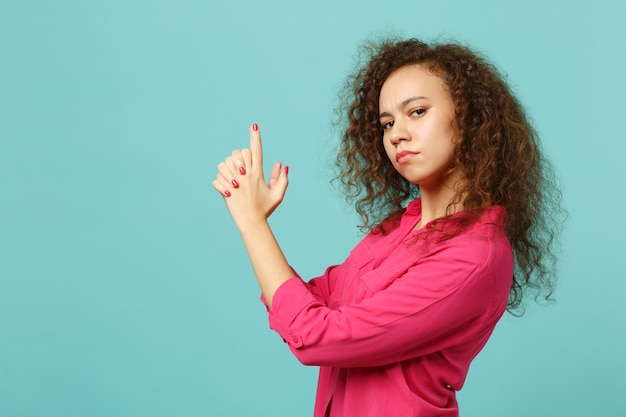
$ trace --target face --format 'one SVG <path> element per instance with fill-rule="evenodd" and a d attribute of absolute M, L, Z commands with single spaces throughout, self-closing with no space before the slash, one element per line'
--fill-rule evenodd
<path fill-rule="evenodd" d="M 407 180 L 424 188 L 442 187 L 453 179 L 449 174 L 455 148 L 455 107 L 447 88 L 442 79 L 419 65 L 411 65 L 397 70 L 388 77 L 381 88 L 379 100 L 380 123 L 383 131 L 383 141 L 386 152 L 395 169 Z"/>

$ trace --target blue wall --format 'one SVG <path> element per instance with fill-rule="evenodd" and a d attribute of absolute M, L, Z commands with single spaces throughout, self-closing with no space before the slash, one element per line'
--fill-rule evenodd
<path fill-rule="evenodd" d="M 625 141 L 624 128 L 626 5 L 620 1 L 412 1 L 179 1 L 1 1 L 0 11 L 0 416 L 151 416 L 310 416 L 317 370 L 299 365 L 277 335 L 268 330 L 265 311 L 238 235 L 211 183 L 217 163 L 234 148 L 247 146 L 249 123 L 259 122 L 263 132 L 267 165 L 279 158 L 290 166 L 290 190 L 272 223 L 290 261 L 304 277 L 319 275 L 327 265 L 342 261 L 358 238 L 355 215 L 328 182 L 336 136 L 330 125 L 337 90 L 351 66 L 358 43 L 373 33 L 397 33 L 431 39 L 452 37 L 476 46 L 498 63 L 529 110 L 560 175 L 569 216 L 565 238 L 561 283 L 555 305 L 531 308 L 524 318 L 505 317 L 472 368 L 465 388 L 459 395 L 463 417 L 625 415 L 626 381 L 626 276 L 623 265 L 625 227 L 622 219 Z"/>

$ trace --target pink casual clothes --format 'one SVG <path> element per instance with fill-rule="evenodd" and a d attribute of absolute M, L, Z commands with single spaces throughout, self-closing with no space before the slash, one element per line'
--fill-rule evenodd
<path fill-rule="evenodd" d="M 462 388 L 470 363 L 483 347 L 506 308 L 513 272 L 513 254 L 503 230 L 505 212 L 502 207 L 491 207 L 482 214 L 480 221 L 461 234 L 442 243 L 415 244 L 413 229 L 421 217 L 421 204 L 419 199 L 409 204 L 401 218 L 392 223 L 388 234 L 371 232 L 354 248 L 343 264 L 328 268 L 325 274 L 306 283 L 296 276 L 281 285 L 275 294 L 269 316 L 270 327 L 279 333 L 302 364 L 321 366 L 314 413 L 315 417 L 400 417 L 459 416 L 455 393 Z"/>

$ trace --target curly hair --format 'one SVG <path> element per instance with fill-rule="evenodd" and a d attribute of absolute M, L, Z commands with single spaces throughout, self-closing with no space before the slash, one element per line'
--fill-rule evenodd
<path fill-rule="evenodd" d="M 455 235 L 476 221 L 485 208 L 496 205 L 504 206 L 507 213 L 505 232 L 512 246 L 515 262 L 513 281 L 508 304 L 508 312 L 523 314 L 527 292 L 549 300 L 555 287 L 556 265 L 555 244 L 561 228 L 561 197 L 551 165 L 542 155 L 537 134 L 525 115 L 524 110 L 496 68 L 479 54 L 468 47 L 453 43 L 429 45 L 415 39 L 374 42 L 363 45 L 361 57 L 366 57 L 349 78 L 340 94 L 339 119 L 345 129 L 337 157 L 338 177 L 344 187 L 349 201 L 354 201 L 363 222 L 361 228 L 367 232 L 385 219 L 400 216 L 404 203 L 420 195 L 418 186 L 407 181 L 396 171 L 384 150 L 379 115 L 379 96 L 383 83 L 395 71 L 408 65 L 420 65 L 444 81 L 455 105 L 456 121 L 460 140 L 455 150 L 453 165 L 461 168 L 465 180 L 456 190 L 448 209 L 460 203 L 464 211 L 438 220 L 432 224 L 455 223 Z"/>

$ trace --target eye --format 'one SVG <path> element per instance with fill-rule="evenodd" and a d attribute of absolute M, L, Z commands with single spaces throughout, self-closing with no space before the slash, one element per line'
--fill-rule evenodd
<path fill-rule="evenodd" d="M 385 131 L 385 130 L 389 130 L 394 124 L 393 120 L 392 120 L 385 123 L 381 123 L 382 130 Z"/>
<path fill-rule="evenodd" d="M 420 108 L 421 109 L 416 109 L 412 111 L 411 111 L 410 115 L 413 116 L 419 117 L 423 116 L 426 112 L 426 109 Z"/>

